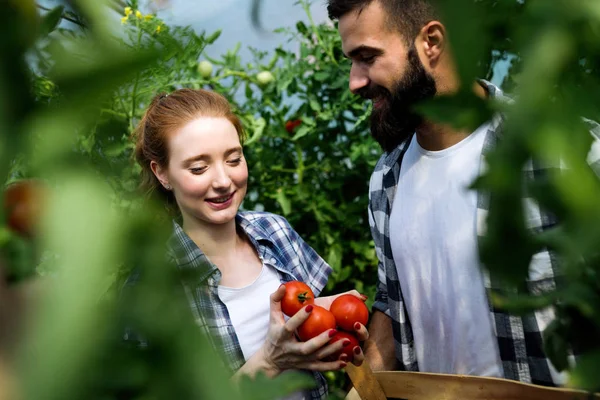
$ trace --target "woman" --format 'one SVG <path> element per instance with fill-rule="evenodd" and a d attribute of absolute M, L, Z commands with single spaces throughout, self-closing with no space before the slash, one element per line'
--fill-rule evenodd
<path fill-rule="evenodd" d="M 150 191 L 156 191 L 178 210 L 182 224 L 174 222 L 170 253 L 175 264 L 199 269 L 206 278 L 198 288 L 187 288 L 195 316 L 215 340 L 214 344 L 225 356 L 236 378 L 243 374 L 252 375 L 261 369 L 271 377 L 289 369 L 313 371 L 319 387 L 310 393 L 311 398 L 324 398 L 327 393 L 325 381 L 319 371 L 336 370 L 346 366 L 345 354 L 335 361 L 323 361 L 327 357 L 341 349 L 343 341 L 327 344 L 334 331 L 327 331 L 306 342 L 298 342 L 293 333 L 309 316 L 313 306 L 307 306 L 286 321 L 281 311 L 280 303 L 285 293 L 284 281 L 299 280 L 309 284 L 316 296 L 325 285 L 331 269 L 317 253 L 303 241 L 283 217 L 263 212 L 238 212 L 247 189 L 248 171 L 242 148 L 244 132 L 239 119 L 234 115 L 227 100 L 219 94 L 203 90 L 180 89 L 168 95 L 156 96 L 141 121 L 136 133 L 136 158 L 142 168 L 143 185 Z M 359 346 L 355 350 L 355 364 L 359 365 L 365 359 Z M 356 332 L 363 341 L 369 334 L 360 323 Z M 316 300 L 327 309 L 334 296 Z"/>

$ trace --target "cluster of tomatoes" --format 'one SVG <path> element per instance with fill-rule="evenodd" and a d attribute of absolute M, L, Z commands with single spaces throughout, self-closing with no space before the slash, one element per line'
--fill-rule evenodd
<path fill-rule="evenodd" d="M 330 360 L 337 360 L 342 353 L 346 354 L 348 361 L 352 361 L 354 357 L 353 349 L 359 345 L 359 341 L 353 333 L 355 329 L 355 324 L 359 323 L 366 326 L 368 319 L 368 309 L 362 300 L 351 294 L 340 295 L 332 303 L 329 310 L 314 304 L 315 297 L 309 286 L 302 282 L 296 281 L 285 282 L 286 292 L 281 304 L 283 314 L 291 317 L 308 304 L 314 306 L 307 320 L 297 328 L 296 334 L 301 341 L 307 341 L 328 330 L 336 329 L 337 333 L 330 339 L 330 343 L 342 340 L 347 340 L 348 344 L 335 354 L 329 357 Z"/>

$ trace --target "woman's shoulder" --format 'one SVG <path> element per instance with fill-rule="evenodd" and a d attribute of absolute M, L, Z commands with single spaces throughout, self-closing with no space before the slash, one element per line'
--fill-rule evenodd
<path fill-rule="evenodd" d="M 288 232 L 292 229 L 286 218 L 280 215 L 261 211 L 245 211 L 238 213 L 239 218 L 252 225 L 260 228 L 270 233 L 283 230 Z"/>

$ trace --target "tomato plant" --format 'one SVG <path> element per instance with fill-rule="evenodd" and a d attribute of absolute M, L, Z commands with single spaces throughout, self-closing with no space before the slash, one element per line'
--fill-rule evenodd
<path fill-rule="evenodd" d="M 314 304 L 314 295 L 310 287 L 304 283 L 299 281 L 291 281 L 285 283 L 286 291 L 285 295 L 281 303 L 281 307 L 284 314 L 290 317 L 294 315 L 305 306 L 310 304 Z"/>
<path fill-rule="evenodd" d="M 341 354 L 346 354 L 348 362 L 352 362 L 354 358 L 354 348 L 360 344 L 357 337 L 350 333 L 341 331 L 338 331 L 330 340 L 330 344 L 334 343 L 340 340 L 347 340 L 350 342 L 344 346 L 337 352 L 327 358 L 329 360 L 333 361 L 338 359 Z"/>
<path fill-rule="evenodd" d="M 301 341 L 307 341 L 328 330 L 336 328 L 336 322 L 335 318 L 331 312 L 322 307 L 315 305 L 309 317 L 297 330 L 297 335 Z"/>
<path fill-rule="evenodd" d="M 331 312 L 334 316 L 338 326 L 342 329 L 348 331 L 353 331 L 355 322 L 359 322 L 366 326 L 369 313 L 367 308 L 363 301 L 352 295 L 348 294 L 344 294 L 336 298 L 332 303 L 330 309 Z"/>

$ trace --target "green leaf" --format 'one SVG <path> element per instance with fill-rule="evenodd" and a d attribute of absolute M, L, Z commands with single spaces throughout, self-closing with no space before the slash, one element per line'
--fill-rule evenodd
<path fill-rule="evenodd" d="M 456 129 L 466 129 L 473 131 L 483 123 L 490 120 L 492 114 L 489 106 L 487 102 L 470 92 L 462 92 L 452 96 L 438 96 L 415 106 L 415 110 L 422 113 L 432 120 L 437 122 L 449 124 Z"/>
<path fill-rule="evenodd" d="M 568 368 L 568 362 L 569 346 L 567 340 L 566 341 L 565 329 L 560 320 L 556 319 L 546 327 L 543 333 L 544 339 L 544 350 L 554 366 L 559 372 Z"/>
<path fill-rule="evenodd" d="M 86 40 L 73 42 L 69 48 L 53 48 L 53 56 L 56 60 L 55 66 L 50 76 L 58 86 L 67 99 L 78 104 L 89 104 L 91 100 L 96 102 L 101 93 L 106 93 L 112 87 L 124 82 L 142 69 L 147 68 L 157 61 L 159 53 L 155 50 L 132 52 L 123 47 L 106 48 L 101 46 L 95 41 Z M 105 56 L 111 54 L 110 58 Z"/>
<path fill-rule="evenodd" d="M 309 101 L 309 104 L 312 110 L 316 112 L 320 112 L 321 110 L 321 106 L 320 102 L 316 99 L 315 98 L 311 98 Z"/>
<path fill-rule="evenodd" d="M 308 31 L 308 29 L 304 23 L 305 22 L 299 21 L 296 23 L 296 27 L 299 33 L 303 34 L 301 35 L 306 35 Z"/>
<path fill-rule="evenodd" d="M 222 31 L 223 30 L 219 29 L 216 31 L 207 38 L 206 39 L 206 43 L 209 44 L 213 44 L 221 35 Z"/>
<path fill-rule="evenodd" d="M 291 202 L 290 200 L 286 195 L 282 188 L 279 188 L 276 193 L 276 199 L 281 208 L 284 215 L 285 216 L 289 215 L 291 212 Z"/>
<path fill-rule="evenodd" d="M 595 351 L 578 357 L 577 363 L 574 369 L 570 372 L 568 386 L 571 387 L 586 390 L 592 392 L 596 392 L 600 391 L 600 382 L 598 379 L 598 371 L 600 371 L 600 349 Z"/>
<path fill-rule="evenodd" d="M 516 295 L 501 295 L 497 293 L 492 293 L 491 297 L 493 305 L 509 313 L 516 315 L 526 315 L 536 310 L 545 308 L 555 303 L 560 296 L 558 292 L 552 292 L 554 293 L 538 296 Z"/>
<path fill-rule="evenodd" d="M 264 130 L 266 126 L 266 120 L 262 117 L 258 119 L 253 121 L 253 125 L 252 130 L 253 128 L 252 136 L 243 144 L 247 145 L 251 145 L 251 144 L 256 142 L 257 141 L 262 137 Z"/>
<path fill-rule="evenodd" d="M 309 134 L 314 128 L 313 126 L 305 125 L 304 124 L 300 126 L 300 127 L 296 132 L 296 133 L 291 140 L 296 141 L 305 136 Z"/>
<path fill-rule="evenodd" d="M 52 9 L 45 14 L 42 18 L 40 26 L 40 37 L 46 37 L 50 33 L 55 30 L 61 21 L 64 10 L 64 6 L 60 5 Z"/>
<path fill-rule="evenodd" d="M 253 379 L 246 375 L 240 378 L 239 385 L 239 391 L 244 394 L 244 400 L 271 400 L 283 398 L 297 391 L 309 389 L 316 387 L 316 383 L 312 377 L 306 373 L 302 373 L 294 371 L 289 371 L 282 374 L 275 378 L 270 378 L 265 375 L 261 370 Z"/>

